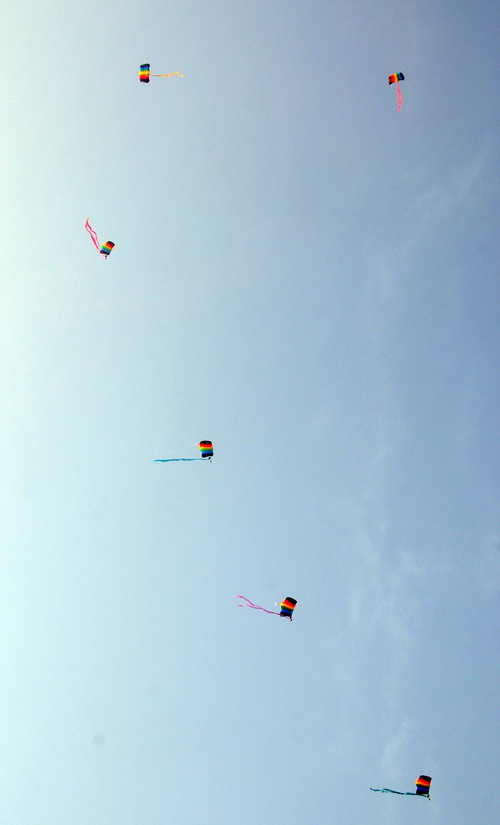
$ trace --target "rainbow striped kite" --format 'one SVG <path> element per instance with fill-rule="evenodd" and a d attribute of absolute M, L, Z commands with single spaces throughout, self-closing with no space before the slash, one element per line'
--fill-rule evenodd
<path fill-rule="evenodd" d="M 402 93 L 399 84 L 400 81 L 405 81 L 404 73 L 400 72 L 389 75 L 388 80 L 389 85 L 396 84 L 397 95 L 398 109 L 398 113 L 401 109 L 403 100 L 402 97 Z"/>
<path fill-rule="evenodd" d="M 289 617 L 292 621 L 292 615 L 296 605 L 297 601 L 290 597 L 286 597 L 280 606 L 281 610 L 279 615 Z"/>
<path fill-rule="evenodd" d="M 292 621 L 292 614 L 295 608 L 297 601 L 291 597 L 286 597 L 282 602 L 280 606 L 280 612 L 272 611 L 257 605 L 252 602 L 247 598 L 239 594 L 238 598 L 243 600 L 248 603 L 246 605 L 240 604 L 239 607 L 247 606 L 253 609 L 261 610 L 266 613 L 288 618 Z"/>
<path fill-rule="evenodd" d="M 205 440 L 199 443 L 199 447 L 202 459 L 208 458 L 209 460 L 213 455 L 213 446 L 211 441 Z"/>
<path fill-rule="evenodd" d="M 416 795 L 425 796 L 430 799 L 430 795 L 429 795 L 432 778 L 428 776 L 424 775 L 420 775 L 416 782 Z"/>
<path fill-rule="evenodd" d="M 93 243 L 96 248 L 104 257 L 106 260 L 115 245 L 112 241 L 108 241 L 103 245 L 101 246 L 99 241 L 95 230 L 91 226 L 88 217 L 84 226 L 91 238 Z"/>
<path fill-rule="evenodd" d="M 112 241 L 108 241 L 104 244 L 103 244 L 100 250 L 100 254 L 104 255 L 106 259 L 114 247 L 115 245 Z"/>
<path fill-rule="evenodd" d="M 158 459 L 154 460 L 155 462 L 164 463 L 183 461 L 194 461 L 209 460 L 210 462 L 213 455 L 213 445 L 211 441 L 207 440 L 204 440 L 199 442 L 198 446 L 201 454 L 201 458 L 180 458 L 162 459 Z"/>
<path fill-rule="evenodd" d="M 150 83 L 150 77 L 172 77 L 174 76 L 185 77 L 178 71 L 166 74 L 152 74 L 150 71 L 150 64 L 141 64 L 139 71 L 139 78 L 140 82 L 145 83 Z"/>
<path fill-rule="evenodd" d="M 391 793 L 401 795 L 413 795 L 425 797 L 430 800 L 430 787 L 432 779 L 430 776 L 424 775 L 420 775 L 416 781 L 416 792 L 400 792 L 392 789 L 384 788 L 378 789 L 370 788 L 372 791 L 384 793 Z"/>

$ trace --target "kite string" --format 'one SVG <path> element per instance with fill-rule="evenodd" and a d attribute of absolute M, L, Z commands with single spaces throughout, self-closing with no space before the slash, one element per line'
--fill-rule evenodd
<path fill-rule="evenodd" d="M 282 614 L 275 612 L 277 611 L 271 611 L 255 604 L 245 597 L 241 595 L 240 594 L 237 598 L 243 599 L 249 604 L 245 605 L 239 605 L 237 606 L 242 607 L 247 606 L 252 608 L 255 609 L 261 610 L 269 614 L 276 615 L 280 616 Z"/>

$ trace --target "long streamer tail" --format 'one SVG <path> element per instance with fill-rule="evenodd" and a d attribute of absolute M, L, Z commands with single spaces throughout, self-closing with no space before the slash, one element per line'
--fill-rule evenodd
<path fill-rule="evenodd" d="M 386 788 L 379 789 L 375 789 L 370 787 L 370 790 L 377 792 L 386 793 L 392 793 L 400 795 L 408 795 L 407 793 L 394 790 Z"/>
<path fill-rule="evenodd" d="M 403 101 L 401 89 L 399 83 L 396 83 L 397 96 L 398 112 L 401 110 L 402 105 Z"/>
<path fill-rule="evenodd" d="M 89 222 L 89 221 L 88 217 L 85 224 L 85 228 L 88 232 L 96 248 L 100 251 L 101 246 L 98 240 L 97 234 L 93 228 L 91 226 Z"/>
<path fill-rule="evenodd" d="M 276 615 L 280 616 L 281 614 L 275 611 L 272 611 L 260 606 L 255 604 L 245 597 L 240 595 L 236 598 L 244 599 L 248 604 L 244 605 L 240 604 L 239 607 L 243 607 L 247 606 L 253 609 L 261 610 L 269 614 Z"/>
<path fill-rule="evenodd" d="M 176 76 L 183 77 L 185 76 L 178 71 L 174 72 L 165 74 L 152 74 L 149 76 L 156 77 L 171 77 Z"/>
<path fill-rule="evenodd" d="M 370 790 L 377 792 L 386 793 L 392 793 L 400 795 L 419 795 L 414 792 L 401 792 L 391 789 L 385 788 L 379 789 L 375 789 L 370 787 Z"/>
<path fill-rule="evenodd" d="M 197 458 L 175 458 L 173 459 L 158 459 L 154 460 L 155 464 L 157 462 L 162 463 L 177 462 L 182 461 L 180 462 L 202 461 L 203 461 L 207 459 Z"/>

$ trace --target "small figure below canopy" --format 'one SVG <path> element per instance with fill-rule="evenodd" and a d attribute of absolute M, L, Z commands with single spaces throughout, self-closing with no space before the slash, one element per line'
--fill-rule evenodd
<path fill-rule="evenodd" d="M 154 462 L 165 463 L 181 461 L 187 462 L 188 461 L 199 461 L 206 460 L 210 461 L 213 456 L 213 446 L 211 441 L 207 440 L 202 440 L 204 441 L 200 441 L 198 445 L 200 450 L 201 456 L 200 458 L 182 458 L 160 459 L 155 459 Z"/>
<path fill-rule="evenodd" d="M 400 72 L 389 75 L 388 80 L 389 85 L 396 84 L 397 95 L 398 107 L 398 113 L 401 109 L 402 105 L 402 93 L 399 84 L 400 81 L 405 81 L 404 73 Z"/>
<path fill-rule="evenodd" d="M 139 76 L 140 82 L 146 83 L 150 83 L 150 77 L 170 77 L 174 76 L 185 77 L 178 71 L 166 74 L 152 74 L 150 71 L 150 64 L 141 64 L 139 71 Z"/>
<path fill-rule="evenodd" d="M 257 605 L 252 602 L 247 598 L 241 595 L 237 597 L 247 602 L 246 606 L 240 603 L 239 607 L 243 607 L 245 606 L 265 612 L 270 614 L 288 618 L 292 621 L 292 614 L 298 601 L 291 597 L 286 597 L 282 602 L 280 606 L 280 612 L 272 611 Z"/>
<path fill-rule="evenodd" d="M 400 795 L 413 795 L 425 797 L 430 800 L 430 787 L 432 778 L 426 775 L 420 775 L 416 781 L 416 792 L 402 792 L 391 789 L 385 788 L 380 789 L 370 788 L 372 791 L 384 793 L 392 793 Z"/>

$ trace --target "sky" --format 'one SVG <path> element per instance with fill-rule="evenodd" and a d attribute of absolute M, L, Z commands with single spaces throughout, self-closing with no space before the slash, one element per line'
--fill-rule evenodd
<path fill-rule="evenodd" d="M 2 419 L 0 520 L 2 677 L 0 822 L 10 825 L 266 825 L 288 820 L 305 825 L 491 825 L 498 820 L 500 555 L 499 196 L 498 7 L 488 2 L 261 0 L 154 2 L 19 0 L 4 12 L 2 89 L 1 398 Z M 271 610 L 287 595 L 298 601 L 293 622 L 238 606 L 238 593 Z M 411 791 L 420 773 L 432 776 L 431 800 L 371 793 L 370 787 Z M 196 457 L 201 438 L 214 441 L 213 462 L 153 463 L 155 458 Z M 83 226 L 87 217 L 101 239 L 117 244 L 107 261 L 98 254 Z M 146 61 L 156 73 L 179 71 L 185 76 L 138 82 L 138 66 Z M 402 112 L 386 77 L 404 72 Z"/>

